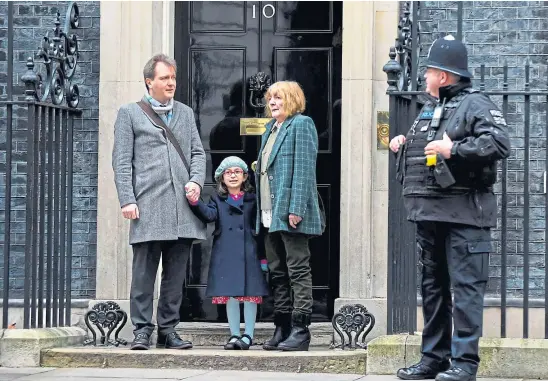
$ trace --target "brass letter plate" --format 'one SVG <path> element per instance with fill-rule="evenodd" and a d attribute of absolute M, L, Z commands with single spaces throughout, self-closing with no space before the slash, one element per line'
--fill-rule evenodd
<path fill-rule="evenodd" d="M 387 150 L 389 147 L 389 113 L 386 111 L 377 111 L 377 149 L 382 150 Z"/>
<path fill-rule="evenodd" d="M 266 129 L 265 125 L 272 119 L 270 118 L 240 118 L 240 135 L 262 135 Z"/>

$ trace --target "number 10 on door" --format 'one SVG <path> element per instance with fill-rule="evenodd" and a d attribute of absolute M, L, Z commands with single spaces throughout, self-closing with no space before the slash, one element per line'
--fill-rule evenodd
<path fill-rule="evenodd" d="M 267 4 L 262 7 L 262 14 L 265 18 L 269 19 L 275 16 L 275 7 L 271 4 Z M 253 19 L 255 19 L 257 15 L 257 6 L 253 4 L 252 9 L 252 15 Z"/>

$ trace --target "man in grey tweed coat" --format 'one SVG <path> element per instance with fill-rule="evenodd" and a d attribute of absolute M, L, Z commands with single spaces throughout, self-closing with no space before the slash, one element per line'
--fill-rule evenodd
<path fill-rule="evenodd" d="M 120 107 L 115 125 L 115 134 L 112 163 L 122 215 L 131 221 L 129 241 L 133 249 L 133 274 L 130 296 L 130 313 L 135 336 L 131 349 L 148 349 L 154 327 L 152 323 L 154 286 L 160 259 L 162 259 L 162 277 L 157 313 L 158 335 L 157 347 L 184 349 L 192 347 L 192 343 L 181 339 L 174 330 L 180 319 L 180 308 L 187 265 L 193 239 L 206 239 L 206 226 L 192 212 L 187 201 L 186 194 L 195 200 L 199 199 L 206 172 L 206 157 L 196 125 L 192 109 L 173 99 L 176 86 L 176 62 L 161 53 L 151 58 L 146 64 L 143 71 L 146 90 L 140 105 L 134 102 Z M 166 132 L 166 127 L 171 131 L 179 146 L 174 145 Z M 146 114 L 141 105 L 149 110 L 150 115 Z"/>

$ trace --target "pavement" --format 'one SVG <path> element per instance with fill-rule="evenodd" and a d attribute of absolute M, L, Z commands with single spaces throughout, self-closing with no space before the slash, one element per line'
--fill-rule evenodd
<path fill-rule="evenodd" d="M 167 381 L 179 381 L 183 380 L 194 381 L 315 381 L 392 381 L 399 380 L 394 376 L 387 376 L 347 374 L 315 374 L 311 373 L 305 374 L 277 372 L 229 371 L 203 370 L 173 369 L 133 369 L 111 368 L 106 369 L 100 368 L 75 368 L 71 369 L 63 368 L 58 369 L 52 368 L 0 368 L 0 381 L 80 381 L 104 381 L 108 380 L 119 381 L 137 381 L 144 380 Z M 502 379 L 484 378 L 480 381 L 509 381 Z"/>
<path fill-rule="evenodd" d="M 37 380 L 44 381 L 104 381 L 108 380 L 119 381 L 139 381 L 144 380 L 167 381 L 252 381 L 273 381 L 277 380 L 290 381 L 354 381 L 358 380 L 379 381 L 393 381 L 396 377 L 387 377 L 381 376 L 373 378 L 360 375 L 325 374 L 268 372 L 237 371 L 201 370 L 179 369 L 150 369 L 96 368 L 15 368 L 0 368 L 0 381 L 33 381 Z"/>

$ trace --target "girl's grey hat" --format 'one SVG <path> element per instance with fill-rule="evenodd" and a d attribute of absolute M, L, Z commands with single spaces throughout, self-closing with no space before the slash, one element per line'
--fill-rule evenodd
<path fill-rule="evenodd" d="M 241 159 L 235 156 L 231 156 L 224 159 L 216 170 L 215 173 L 215 180 L 217 181 L 221 178 L 223 174 L 228 168 L 237 167 L 241 168 L 247 175 L 248 171 L 248 167 L 246 163 Z"/>

